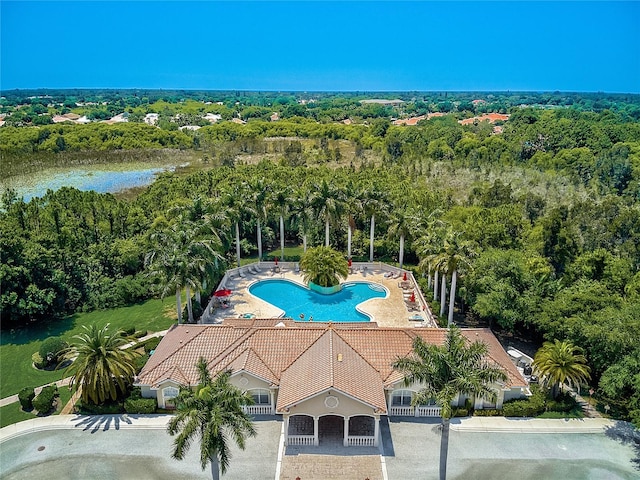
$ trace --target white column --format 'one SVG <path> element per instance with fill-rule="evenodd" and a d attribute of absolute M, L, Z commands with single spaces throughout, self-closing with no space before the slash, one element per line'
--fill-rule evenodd
<path fill-rule="evenodd" d="M 379 434 L 380 436 L 379 427 L 379 423 L 380 419 L 379 416 L 375 416 L 377 417 L 374 417 L 375 422 L 374 437 L 374 445 L 375 447 L 379 446 Z"/>
<path fill-rule="evenodd" d="M 344 417 L 344 429 L 343 444 L 345 447 L 348 446 L 348 435 L 349 423 L 349 419 L 348 417 Z"/>
<path fill-rule="evenodd" d="M 314 445 L 317 446 L 319 445 L 319 434 L 318 430 L 319 426 L 319 419 L 318 417 L 314 417 Z"/>
<path fill-rule="evenodd" d="M 285 434 L 285 442 L 284 440 L 285 446 L 288 445 L 289 425 L 289 415 L 290 414 L 286 413 L 283 415 Z"/>

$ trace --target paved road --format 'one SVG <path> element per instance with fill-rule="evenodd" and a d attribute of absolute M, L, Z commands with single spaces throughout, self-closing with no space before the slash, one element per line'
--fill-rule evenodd
<path fill-rule="evenodd" d="M 592 478 L 635 479 L 639 475 L 633 464 L 639 458 L 640 432 L 627 424 L 603 419 L 574 419 L 570 421 L 550 419 L 507 419 L 500 417 L 473 417 L 452 420 L 449 456 L 450 478 L 496 478 L 513 471 L 514 461 L 519 465 L 519 479 L 555 478 L 572 479 Z M 61 415 L 33 419 L 0 429 L 0 475 L 9 479 L 42 478 L 43 472 L 55 472 L 63 478 L 131 478 L 169 480 L 179 474 L 186 479 L 211 478 L 198 465 L 196 443 L 185 462 L 169 460 L 172 439 L 164 432 L 170 415 L 115 415 L 95 416 Z M 248 442 L 245 453 L 234 449 L 228 480 L 255 479 L 293 480 L 298 476 L 305 480 L 324 480 L 332 478 L 400 480 L 407 478 L 437 478 L 439 447 L 438 419 L 395 418 L 382 429 L 383 451 L 360 452 L 347 448 L 337 448 L 331 451 L 310 448 L 304 451 L 282 448 L 282 422 L 279 418 L 265 417 L 258 421 L 259 435 Z M 74 463 L 72 473 L 69 466 L 67 445 L 73 445 Z M 540 478 L 541 467 L 549 475 Z M 84 477 L 76 475 L 76 470 L 84 472 Z M 588 476 L 600 472 L 600 476 Z"/>

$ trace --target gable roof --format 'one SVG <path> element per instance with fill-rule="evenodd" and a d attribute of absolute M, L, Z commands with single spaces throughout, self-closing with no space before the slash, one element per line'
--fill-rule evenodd
<path fill-rule="evenodd" d="M 447 330 L 434 328 L 382 328 L 369 324 L 332 324 L 287 322 L 284 326 L 273 326 L 277 319 L 214 325 L 179 325 L 170 329 L 138 376 L 136 383 L 157 388 L 162 382 L 170 379 L 186 386 L 195 386 L 198 381 L 197 362 L 200 357 L 205 358 L 212 375 L 228 369 L 246 372 L 279 388 L 277 411 L 329 389 L 334 389 L 386 413 L 384 389 L 390 388 L 404 377 L 392 368 L 392 363 L 400 357 L 409 355 L 412 351 L 414 337 L 419 336 L 429 343 L 443 344 Z M 471 341 L 481 340 L 489 346 L 489 361 L 503 368 L 508 376 L 507 386 L 524 387 L 526 383 L 490 329 L 462 329 L 463 335 Z"/>
<path fill-rule="evenodd" d="M 307 349 L 282 373 L 276 410 L 281 411 L 290 406 L 305 400 L 329 389 L 334 389 L 359 400 L 381 411 L 386 413 L 386 405 L 383 385 L 378 371 L 336 333 L 332 328 L 328 328 L 322 336 Z"/>

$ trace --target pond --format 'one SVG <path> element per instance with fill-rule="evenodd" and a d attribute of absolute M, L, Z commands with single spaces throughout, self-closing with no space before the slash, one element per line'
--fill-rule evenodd
<path fill-rule="evenodd" d="M 49 169 L 27 176 L 11 177 L 2 181 L 0 187 L 2 191 L 8 188 L 12 188 L 16 190 L 18 198 L 23 197 L 25 202 L 29 202 L 32 198 L 44 196 L 48 189 L 57 190 L 64 186 L 76 188 L 83 191 L 93 190 L 99 193 L 117 193 L 128 189 L 148 186 L 153 182 L 157 174 L 166 171 L 175 171 L 175 166 L 156 167 L 128 170 L 119 170 L 109 169 L 93 166 L 86 169 Z"/>

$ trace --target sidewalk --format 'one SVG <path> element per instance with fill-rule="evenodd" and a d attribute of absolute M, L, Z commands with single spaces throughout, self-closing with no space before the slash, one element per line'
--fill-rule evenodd
<path fill-rule="evenodd" d="M 558 419 L 518 418 L 512 417 L 475 417 L 455 418 L 451 419 L 450 430 L 465 432 L 498 432 L 521 433 L 602 433 L 608 427 L 613 427 L 616 422 L 610 419 L 600 418 Z"/>
<path fill-rule="evenodd" d="M 79 415 L 56 415 L 34 418 L 4 427 L 0 431 L 0 444 L 5 441 L 21 435 L 40 431 L 64 429 L 80 429 L 93 431 L 115 429 L 115 430 L 136 428 L 165 430 L 171 415 L 141 415 L 119 414 L 116 415 L 97 415 L 93 416 Z"/>
<path fill-rule="evenodd" d="M 151 338 L 160 336 L 164 336 L 168 330 L 164 330 L 162 331 L 156 332 L 146 335 L 135 341 L 127 344 L 120 348 L 125 349 Z M 18 394 L 16 394 L 0 399 L 0 407 L 2 407 L 19 401 L 18 398 Z M 67 377 L 55 382 L 58 387 L 65 386 L 69 385 L 71 377 Z M 38 395 L 42 389 L 46 386 L 51 384 L 47 384 L 35 388 L 35 394 Z"/>

